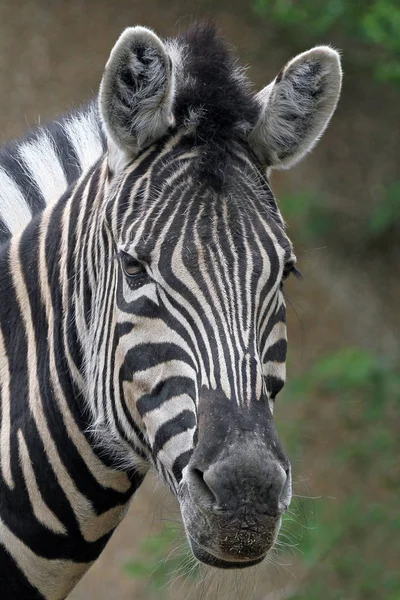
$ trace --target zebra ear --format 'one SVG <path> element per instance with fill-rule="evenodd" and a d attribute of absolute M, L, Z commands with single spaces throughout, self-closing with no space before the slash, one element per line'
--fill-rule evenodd
<path fill-rule="evenodd" d="M 137 26 L 124 30 L 114 47 L 105 68 L 99 92 L 99 105 L 107 136 L 110 168 L 114 172 L 136 156 L 141 150 L 161 137 L 173 122 L 172 107 L 174 92 L 174 80 L 172 62 L 162 41 L 149 29 Z"/>
<path fill-rule="evenodd" d="M 277 168 L 288 168 L 301 159 L 307 152 L 311 150 L 323 133 L 336 107 L 340 93 L 342 76 L 339 53 L 327 46 L 319 46 L 297 56 L 288 63 L 272 83 L 259 92 L 256 97 L 261 109 L 258 121 L 248 139 L 256 153 L 266 165 Z"/>

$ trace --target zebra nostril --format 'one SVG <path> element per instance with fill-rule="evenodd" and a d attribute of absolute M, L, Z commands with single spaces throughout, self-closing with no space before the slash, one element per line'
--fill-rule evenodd
<path fill-rule="evenodd" d="M 188 480 L 189 490 L 192 497 L 199 501 L 203 504 L 209 507 L 215 504 L 217 499 L 215 495 L 212 490 L 206 482 L 204 478 L 204 473 L 198 468 L 192 467 L 188 474 Z"/>

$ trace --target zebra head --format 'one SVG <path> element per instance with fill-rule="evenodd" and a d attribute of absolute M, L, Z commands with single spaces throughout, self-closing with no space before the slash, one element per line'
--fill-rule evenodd
<path fill-rule="evenodd" d="M 126 29 L 113 49 L 101 82 L 99 107 L 109 147 L 102 168 L 106 193 L 101 233 L 97 237 L 89 226 L 88 240 L 97 240 L 88 264 L 90 317 L 86 341 L 86 368 L 98 436 L 107 435 L 133 465 L 142 457 L 145 464 L 153 464 L 179 501 L 187 536 L 197 559 L 221 568 L 237 568 L 252 565 L 263 559 L 276 540 L 283 514 L 291 501 L 291 472 L 273 421 L 273 403 L 285 380 L 286 334 L 283 281 L 294 269 L 296 259 L 267 178 L 269 168 L 288 168 L 310 150 L 324 130 L 336 106 L 342 80 L 338 54 L 329 47 L 317 47 L 292 59 L 269 86 L 254 96 L 249 91 L 246 78 L 212 27 L 197 27 L 176 40 L 164 42 L 144 27 Z M 109 324 L 100 333 L 99 322 Z M 91 183 L 98 191 L 100 182 Z"/>

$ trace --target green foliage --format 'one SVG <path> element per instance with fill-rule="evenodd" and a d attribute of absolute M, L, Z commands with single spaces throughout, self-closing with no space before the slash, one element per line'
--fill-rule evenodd
<path fill-rule="evenodd" d="M 333 222 L 332 215 L 327 202 L 316 193 L 304 193 L 289 195 L 285 195 L 280 199 L 279 204 L 280 208 L 285 219 L 289 220 L 291 227 L 295 228 L 302 240 L 311 240 L 326 234 L 331 230 Z"/>
<path fill-rule="evenodd" d="M 354 12 L 350 5 L 347 8 L 345 0 L 329 0 L 321 5 L 315 0 L 302 0 L 302 2 L 297 2 L 293 0 L 256 0 L 254 6 L 256 11 L 262 15 L 270 18 L 282 25 L 288 27 L 301 26 L 308 22 L 310 34 L 315 34 L 324 33 L 332 27 L 349 12 Z"/>
<path fill-rule="evenodd" d="M 346 0 L 327 0 L 323 2 L 316 0 L 255 0 L 254 8 L 257 13 L 290 31 L 295 29 L 298 34 L 302 32 L 308 36 L 316 36 L 339 33 L 368 45 L 376 50 L 376 58 L 373 68 L 377 79 L 391 81 L 400 85 L 400 4 L 395 0 L 366 0 L 362 2 L 353 2 Z"/>
<path fill-rule="evenodd" d="M 398 498 L 400 494 L 400 482 L 398 476 L 398 458 L 400 451 L 398 428 L 400 421 L 400 374 L 391 361 L 376 356 L 359 348 L 345 348 L 318 361 L 306 375 L 290 383 L 286 392 L 286 399 L 294 407 L 301 406 L 303 411 L 320 409 L 321 413 L 316 420 L 323 425 L 319 435 L 331 440 L 331 447 L 326 450 L 326 463 L 331 480 L 336 478 L 337 498 L 303 499 L 295 510 L 297 518 L 290 514 L 284 519 L 283 530 L 297 549 L 308 575 L 293 600 L 333 600 L 347 598 L 354 600 L 375 600 L 379 598 L 399 600 L 400 578 L 396 557 L 400 556 L 400 520 L 398 516 Z M 291 448 L 292 456 L 302 463 L 317 459 L 311 452 L 314 446 L 292 441 Z M 303 419 L 302 424 L 305 439 L 316 436 L 314 430 L 307 431 L 307 420 Z M 293 436 L 293 424 L 288 427 L 282 423 L 284 437 Z M 325 422 L 321 416 L 324 410 L 329 417 Z"/>
<path fill-rule="evenodd" d="M 138 558 L 128 563 L 125 567 L 125 571 L 132 577 L 136 579 L 143 579 L 150 583 L 154 593 L 158 596 L 185 567 L 184 577 L 196 579 L 198 572 L 198 566 L 195 559 L 188 561 L 187 557 L 190 552 L 187 543 L 180 543 L 177 549 L 177 527 L 171 524 L 166 523 L 161 532 L 151 536 L 140 545 Z M 191 562 L 190 568 L 187 568 L 187 562 Z"/>
<path fill-rule="evenodd" d="M 392 366 L 389 362 L 377 357 L 370 353 L 357 347 L 347 347 L 318 361 L 304 377 L 298 379 L 294 384 L 295 390 L 304 393 L 312 393 L 316 389 L 324 393 L 336 392 L 343 394 L 352 394 L 356 391 L 368 392 L 367 402 L 371 403 L 373 395 L 378 393 L 382 396 L 390 394 L 393 386 L 397 389 L 400 385 L 400 376 L 394 371 Z M 374 396 L 373 403 L 376 404 Z"/>
<path fill-rule="evenodd" d="M 377 207 L 372 212 L 368 220 L 368 231 L 372 237 L 378 237 L 400 226 L 400 181 L 393 181 L 386 189 L 382 199 Z"/>
<path fill-rule="evenodd" d="M 360 248 L 364 245 L 370 246 L 370 242 L 383 239 L 389 234 L 397 238 L 400 231 L 400 181 L 396 180 L 388 184 L 383 191 L 382 196 L 376 206 L 369 210 L 365 210 L 365 216 L 362 220 L 356 219 L 350 223 L 347 215 L 333 208 L 327 199 L 320 194 L 313 192 L 304 192 L 299 194 L 283 195 L 278 202 L 282 213 L 301 241 L 308 244 L 312 241 L 329 239 L 329 234 L 339 231 L 345 231 L 349 232 L 348 238 L 352 241 L 354 247 Z M 375 251 L 379 251 L 378 246 Z"/>

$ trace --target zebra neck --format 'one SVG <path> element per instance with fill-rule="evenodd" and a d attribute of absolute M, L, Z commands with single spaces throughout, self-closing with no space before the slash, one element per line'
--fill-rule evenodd
<path fill-rule="evenodd" d="M 65 307 L 74 303 L 64 268 L 65 233 L 62 228 L 66 200 L 45 211 L 41 217 L 29 225 L 20 236 L 14 238 L 0 253 L 0 495 L 0 569 L 2 573 L 10 567 L 10 556 L 13 560 L 12 569 L 21 571 L 29 583 L 46 597 L 52 597 L 48 588 L 57 579 L 58 589 L 68 590 L 99 555 L 115 527 L 123 517 L 133 493 L 142 482 L 144 474 L 122 472 L 96 449 L 87 428 L 90 421 L 81 391 L 79 376 L 79 350 L 72 351 L 76 334 L 69 328 L 71 315 Z M 34 598 L 21 590 L 21 597 Z M 51 565 L 55 565 L 56 573 L 52 574 Z"/>

